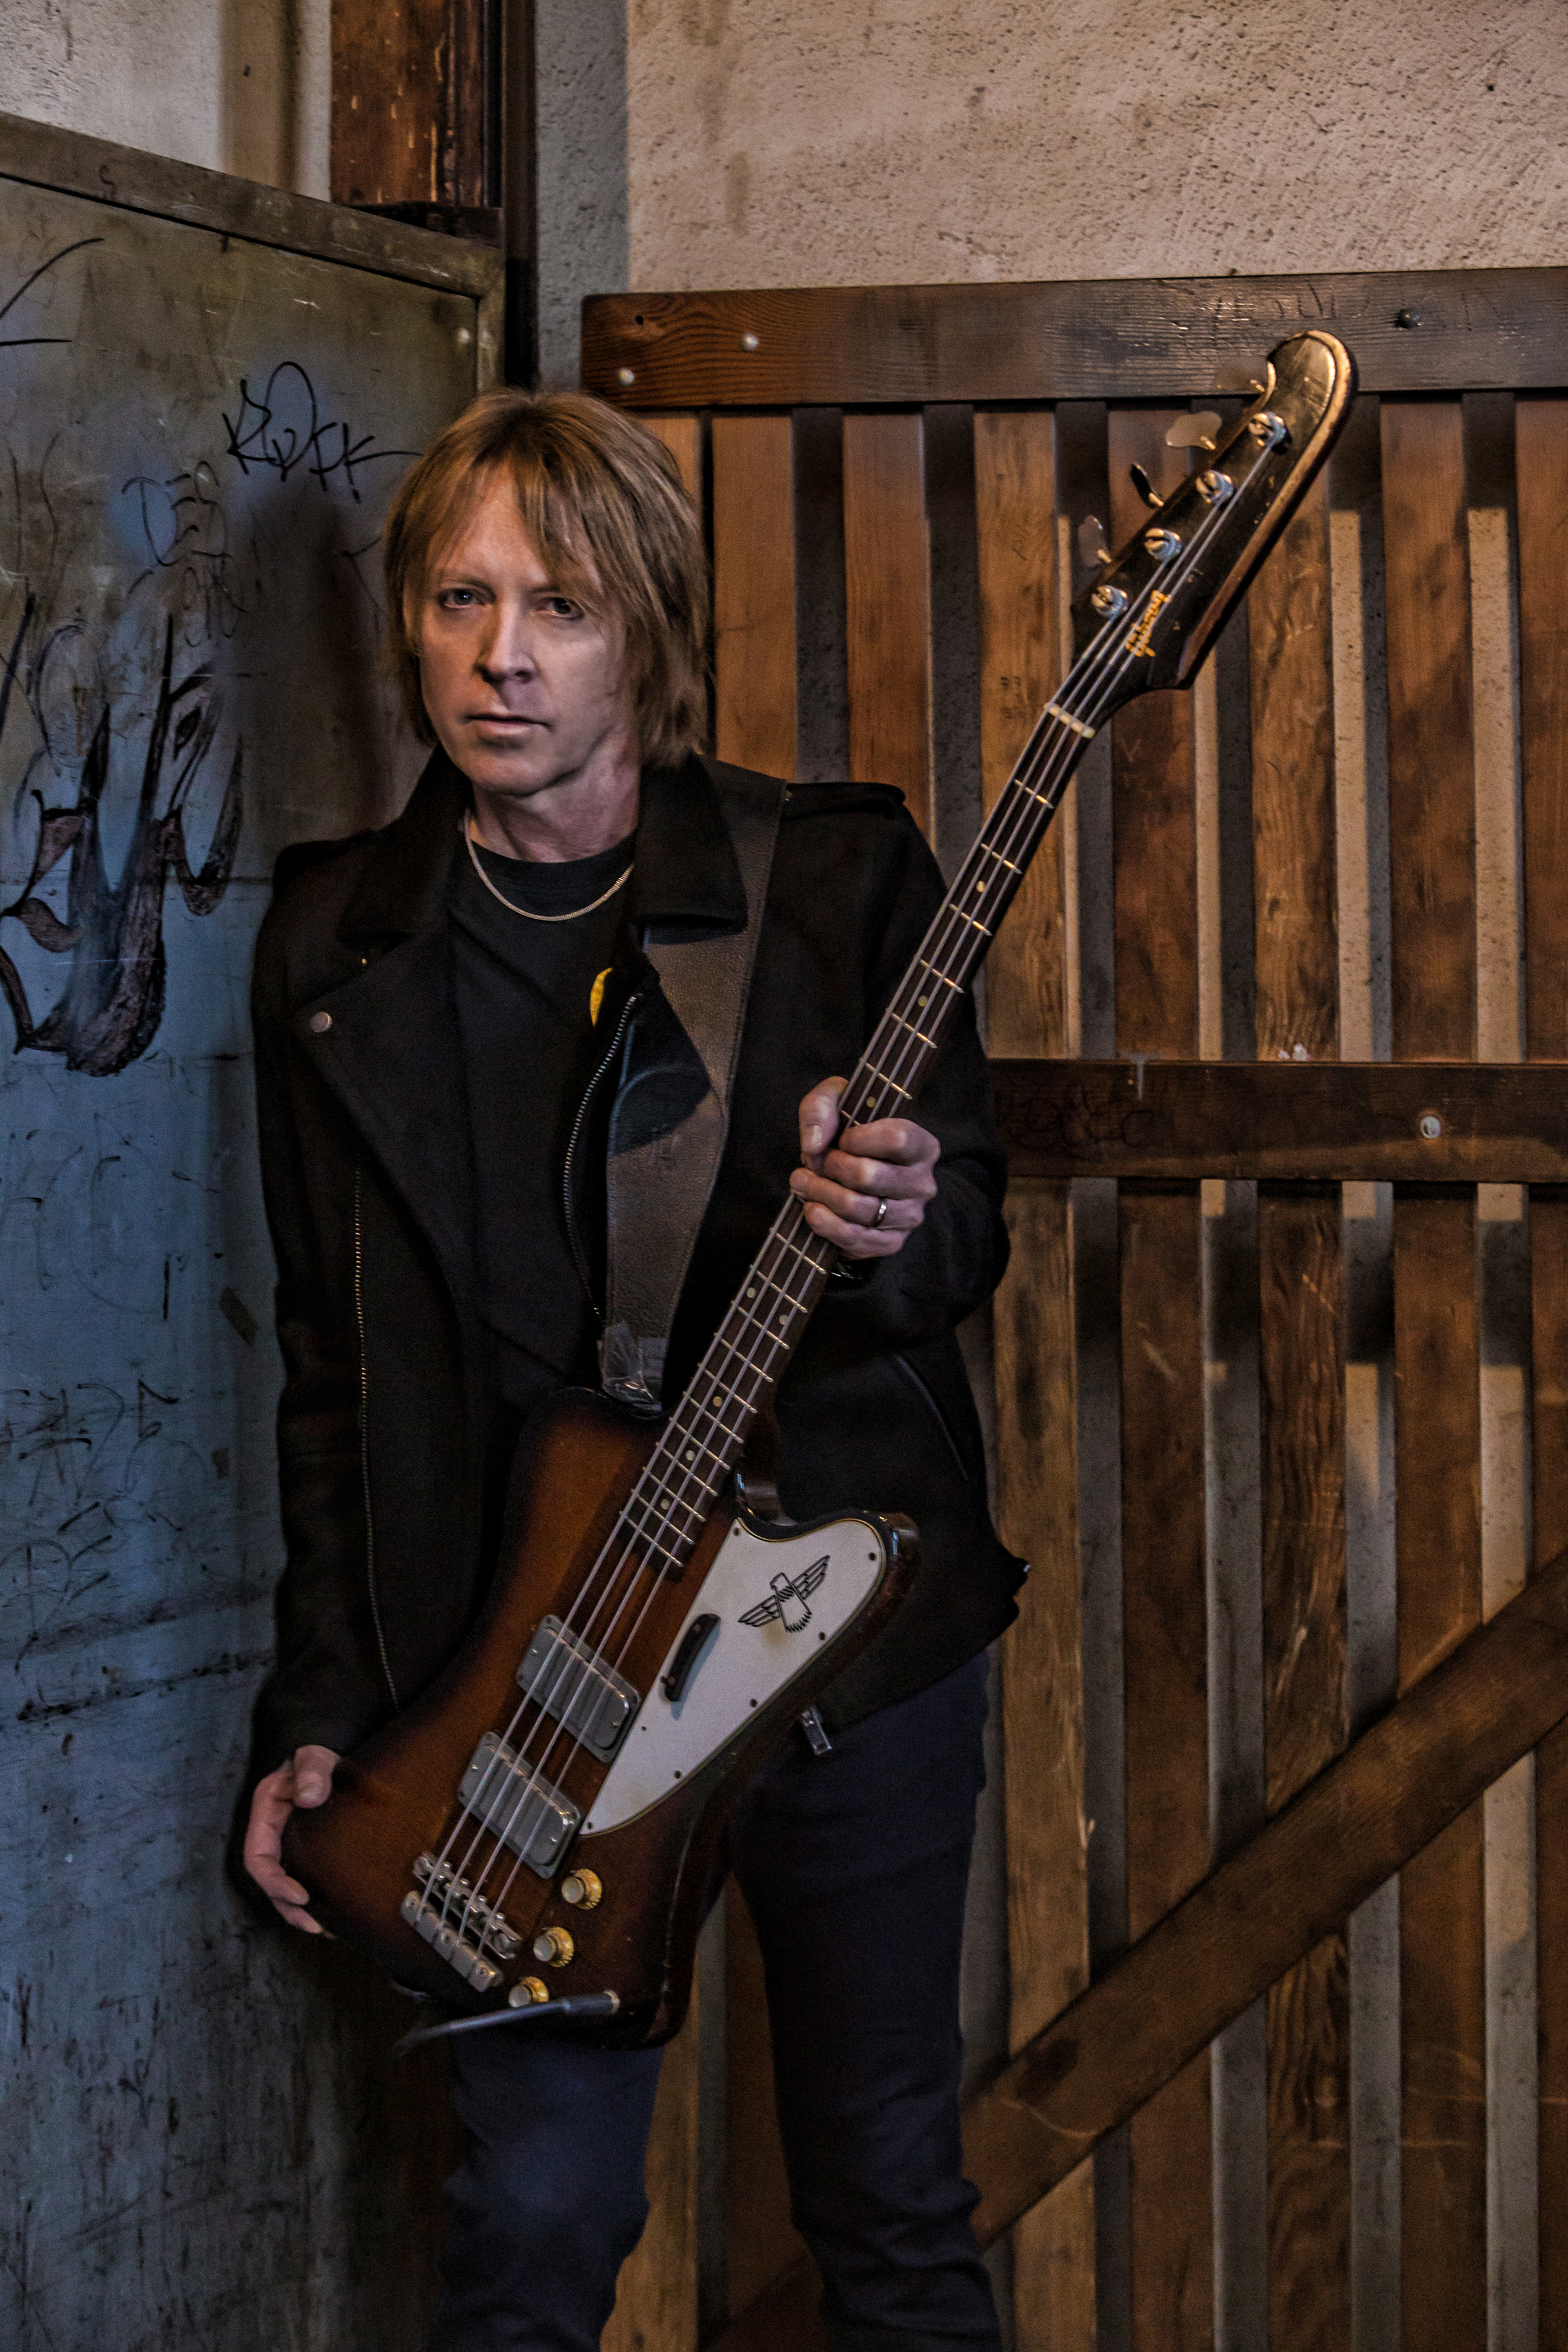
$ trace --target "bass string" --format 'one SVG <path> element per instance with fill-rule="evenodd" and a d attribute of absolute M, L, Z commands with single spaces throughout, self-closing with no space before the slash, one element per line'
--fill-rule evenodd
<path fill-rule="evenodd" d="M 1056 711 L 1043 713 L 1010 779 L 994 819 L 975 841 L 923 947 L 932 951 L 922 959 L 933 969 L 965 961 L 973 970 L 988 949 L 1069 776 L 1078 761 L 1083 739 L 1064 740 L 1059 714 L 1064 712 L 1095 730 L 1103 721 L 1103 710 L 1086 699 L 1076 711 L 1068 709 L 1069 679 L 1056 698 Z M 625 1532 L 619 1555 L 584 1624 L 568 1625 L 581 1639 L 593 1631 L 595 1619 L 626 1566 L 638 1559 L 650 1521 L 666 1528 L 675 1509 L 698 1525 L 673 1538 L 677 1551 L 687 1556 L 701 1535 L 700 1507 L 685 1498 L 693 1492 L 709 1502 L 727 1474 L 742 1439 L 711 1406 L 698 1406 L 683 1422 L 679 1408 L 633 1490 L 605 1549 Z M 939 1030 L 935 1041 L 921 1034 L 904 1009 L 917 983 L 913 966 L 883 1016 L 861 1063 L 877 1062 L 867 1081 L 868 1109 L 875 1099 L 879 1079 L 892 1091 L 907 1096 L 912 1089 L 903 1082 L 913 1078 L 926 1055 L 933 1055 L 952 1014 L 947 1010 L 927 1024 Z M 1214 509 L 1182 559 L 1165 573 L 1153 575 L 1135 600 L 1086 649 L 1085 675 L 1071 694 L 1072 701 L 1095 686 L 1105 686 L 1105 669 L 1121 656 L 1118 668 L 1123 670 L 1132 656 L 1120 641 L 1101 650 L 1101 641 L 1110 633 L 1119 641 L 1127 638 L 1158 577 L 1175 582 L 1196 560 L 1212 527 L 1217 526 L 1223 509 Z M 762 1265 L 766 1244 L 752 1270 L 760 1280 L 790 1301 L 790 1311 L 778 1319 L 784 1328 L 777 1332 L 753 1314 L 754 1338 L 766 1338 L 774 1357 L 784 1349 L 796 1315 L 808 1314 L 815 1300 L 798 1299 Z M 771 1371 L 758 1369 L 750 1352 L 742 1360 L 746 1369 L 757 1370 L 751 1395 L 742 1399 L 734 1374 L 709 1373 L 706 1356 L 681 1404 L 717 1381 L 727 1404 L 740 1400 L 743 1414 L 750 1414 L 757 1396 L 773 1377 Z M 980 869 L 986 857 L 1014 866 L 1017 878 L 993 894 L 988 920 L 981 921 L 963 903 L 981 896 Z M 542 1710 L 555 1699 L 574 1665 L 577 1677 L 575 1689 L 568 1695 L 560 1717 L 563 1728 L 575 1699 L 595 1670 L 593 1664 L 574 1659 L 569 1650 L 555 1685 L 541 1703 Z M 530 1777 L 517 1795 L 507 1827 L 532 1793 L 559 1738 L 559 1732 L 550 1738 L 544 1756 L 538 1760 L 519 1757 L 531 1765 Z M 650 1575 L 647 1597 L 626 1637 L 616 1664 L 624 1663 L 664 1573 L 660 1569 Z M 906 1032 L 894 1057 L 894 1073 L 884 1066 L 884 1033 L 897 1028 Z M 470 1855 L 487 1832 L 493 1834 L 497 1807 L 479 1818 Z M 602 1552 L 572 1613 L 573 1617 L 589 1598 L 593 1581 L 605 1559 Z M 739 1345 L 722 1328 L 709 1353 L 721 1341 L 723 1354 L 732 1355 Z M 635 1576 L 616 1613 L 616 1621 L 623 1616 L 637 1587 Z M 577 1735 L 558 1770 L 564 1770 L 584 1744 Z M 1048 795 L 1037 789 L 1054 761 L 1058 768 Z M 706 1454 L 714 1467 L 705 1473 L 691 1466 L 696 1454 Z M 1003 829 L 994 823 L 1010 799 L 1015 804 Z M 813 1270 L 825 1276 L 832 1252 L 825 1245 L 822 1261 Z M 505 1847 L 500 1842 L 481 1877 L 481 1884 Z M 710 1441 L 716 1430 L 722 1430 L 726 1444 L 716 1452 Z M 952 936 L 955 929 L 967 955 L 957 959 Z M 514 1713 L 510 1729 L 514 1730 L 527 1706 L 526 1700 Z M 1044 814 L 1026 806 L 1025 795 L 1044 806 Z M 788 1244 L 788 1236 L 770 1234 L 769 1241 Z M 959 924 L 979 935 L 968 941 Z M 517 1874 L 515 1864 L 506 1882 L 508 1889 Z M 669 1476 L 671 1466 L 677 1472 L 674 1485 Z M 795 1255 L 806 1255 L 796 1244 Z M 742 1333 L 748 1318 L 741 1318 Z"/>

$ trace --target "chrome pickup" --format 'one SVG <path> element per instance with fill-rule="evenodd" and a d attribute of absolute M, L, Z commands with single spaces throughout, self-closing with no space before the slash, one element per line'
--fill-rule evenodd
<path fill-rule="evenodd" d="M 521 1689 L 599 1759 L 607 1761 L 615 1756 L 640 1706 L 642 1695 L 555 1616 L 546 1616 L 540 1623 L 516 1675 Z"/>
<path fill-rule="evenodd" d="M 460 1786 L 459 1796 L 464 1808 L 540 1877 L 551 1878 L 565 1844 L 580 1824 L 580 1811 L 567 1797 L 542 1778 L 495 1733 L 487 1733 L 479 1744 Z"/>

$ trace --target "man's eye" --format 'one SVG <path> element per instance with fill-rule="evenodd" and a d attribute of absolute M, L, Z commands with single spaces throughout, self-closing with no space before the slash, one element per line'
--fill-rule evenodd
<path fill-rule="evenodd" d="M 544 609 L 554 615 L 566 618 L 577 618 L 581 608 L 572 600 L 563 596 L 552 596 L 545 600 Z"/>
<path fill-rule="evenodd" d="M 474 591 L 466 588 L 455 588 L 440 592 L 438 603 L 446 609 L 463 608 L 477 603 Z"/>

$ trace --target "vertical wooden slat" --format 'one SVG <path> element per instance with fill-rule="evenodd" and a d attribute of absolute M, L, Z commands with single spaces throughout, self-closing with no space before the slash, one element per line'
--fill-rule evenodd
<path fill-rule="evenodd" d="M 615 2309 L 601 2341 L 604 2352 L 691 2352 L 698 2340 L 700 2193 L 699 2087 L 701 2000 L 698 1986 L 685 2024 L 665 2053 L 644 2176 L 651 2210 L 642 2239 L 622 2267 Z"/>
<path fill-rule="evenodd" d="M 720 759 L 793 780 L 796 762 L 796 639 L 791 425 L 787 415 L 715 416 L 711 427 L 715 673 L 715 749 Z"/>
<path fill-rule="evenodd" d="M 1259 1186 L 1258 1226 L 1264 1679 L 1267 1805 L 1275 1811 L 1338 1753 L 1347 1739 L 1344 1364 L 1340 1188 Z M 1349 1967 L 1343 1933 L 1328 1937 L 1271 1990 L 1268 2004 L 1269 2352 L 1350 2352 Z"/>
<path fill-rule="evenodd" d="M 975 484 L 982 642 L 981 740 L 984 803 L 987 812 L 1005 785 L 1039 712 L 1058 684 L 1059 663 L 1053 419 L 1048 412 L 977 412 L 974 420 Z M 1059 1055 L 1067 1051 L 1063 858 L 1068 816 L 1065 811 L 1045 837 L 988 960 L 986 976 L 987 1048 L 993 1055 Z"/>
<path fill-rule="evenodd" d="M 1137 1938 L 1203 1875 L 1209 1863 L 1204 1420 L 1200 1197 L 1196 1187 L 1122 1186 L 1120 1206 L 1122 1424 L 1122 1549 L 1129 1933 Z M 1141 699 L 1112 723 L 1116 1042 L 1119 1052 L 1191 1055 L 1198 1051 L 1195 765 L 1190 696 L 1163 693 Z M 1213 2340 L 1213 2218 L 1210 2067 L 1205 2053 L 1133 2119 L 1131 2126 L 1131 2352 L 1205 2352 Z M 1128 472 L 1139 461 L 1162 494 L 1183 478 L 1185 457 L 1164 445 L 1175 411 L 1113 411 L 1109 419 L 1111 533 L 1117 544 L 1146 517 Z"/>
<path fill-rule="evenodd" d="M 1121 1343 L 1123 1596 L 1129 1933 L 1142 1936 L 1204 1874 L 1208 1864 L 1204 1442 L 1200 1213 L 1196 1186 L 1125 1185 L 1120 1213 Z M 1205 2053 L 1135 2116 L 1131 2125 L 1132 2352 L 1199 2352 L 1213 2341 L 1212 2174 L 1210 2066 Z"/>
<path fill-rule="evenodd" d="M 692 414 L 672 413 L 645 415 L 638 421 L 665 444 L 676 459 L 687 489 L 700 510 L 702 503 L 701 444 L 701 420 Z"/>
<path fill-rule="evenodd" d="M 1344 1363 L 1341 1200 L 1338 1187 L 1264 1185 L 1258 1191 L 1260 1451 L 1266 1804 L 1276 1811 L 1342 1748 L 1347 1734 Z M 1259 1058 L 1338 1057 L 1334 773 L 1327 483 L 1310 492 L 1253 587 L 1247 604 L 1251 686 L 1257 1053 Z M 1348 1952 L 1342 1933 L 1328 1938 L 1271 1990 L 1268 2011 L 1269 2352 L 1349 2352 L 1350 2205 Z"/>
<path fill-rule="evenodd" d="M 921 418 L 917 415 L 890 413 L 850 414 L 844 418 L 843 444 L 850 771 L 854 780 L 892 783 L 903 791 L 916 822 L 929 834 L 931 822 L 931 761 L 929 559 L 924 510 Z"/>
<path fill-rule="evenodd" d="M 1333 733 L 1327 480 L 1319 478 L 1249 593 L 1247 607 L 1251 671 L 1253 825 L 1258 1055 L 1338 1058 L 1338 989 Z"/>
<path fill-rule="evenodd" d="M 1568 614 L 1562 588 L 1568 551 L 1568 402 L 1554 396 L 1521 398 L 1515 408 L 1518 485 L 1520 688 L 1526 948 L 1526 1051 L 1533 1058 L 1568 1059 Z M 1537 1750 L 1535 1771 L 1540 2281 L 1540 2352 L 1568 2352 L 1568 1730 L 1559 1730 Z M 1537 1188 L 1531 1192 L 1532 1427 L 1534 1555 L 1542 1562 L 1568 1541 L 1568 1191 Z"/>
<path fill-rule="evenodd" d="M 1396 1058 L 1468 1057 L 1475 1052 L 1476 957 L 1473 764 L 1468 540 L 1461 414 L 1458 401 L 1384 401 L 1381 419 L 1387 628 L 1393 1040 Z M 1483 1817 L 1476 1806 L 1401 1874 L 1403 2339 L 1407 2352 L 1481 2352 L 1487 2339 Z M 1475 1194 L 1399 1187 L 1394 1201 L 1396 1573 L 1400 1688 L 1408 1688 L 1480 1620 L 1479 1431 Z"/>
<path fill-rule="evenodd" d="M 1010 1191 L 1011 1269 L 994 1305 L 998 1486 L 1004 1538 L 1033 1564 L 1016 1622 L 1002 1650 L 1012 2045 L 1016 2049 L 1083 1989 L 1089 1972 L 1070 1208 L 1066 1185 L 1021 1181 Z M 1057 678 L 1059 666 L 1053 420 L 1047 412 L 978 413 L 973 425 L 981 631 L 981 746 L 984 802 L 991 807 Z M 1058 1055 L 1067 1050 L 1061 830 L 1047 833 L 987 965 L 987 1045 L 991 1053 Z M 1095 2340 L 1093 2172 L 1086 2164 L 1014 2230 L 1014 2296 L 1017 2352 L 1090 2352 Z"/>

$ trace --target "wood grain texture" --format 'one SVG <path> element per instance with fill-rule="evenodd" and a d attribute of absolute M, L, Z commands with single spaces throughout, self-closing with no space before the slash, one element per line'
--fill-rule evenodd
<path fill-rule="evenodd" d="M 493 183 L 497 160 L 491 120 L 494 19 L 490 0 L 332 0 L 331 181 L 334 202 L 354 205 L 419 202 L 455 207 L 486 206 L 500 201 Z"/>
<path fill-rule="evenodd" d="M 1112 783 L 1114 819 L 1116 1040 L 1119 1052 L 1191 1055 L 1198 1051 L 1198 994 L 1195 771 L 1191 695 L 1168 690 L 1146 696 L 1117 714 L 1112 722 Z M 1135 461 L 1144 467 L 1157 493 L 1163 496 L 1186 476 L 1185 454 L 1164 446 L 1177 410 L 1112 410 L 1109 419 L 1110 543 L 1120 546 L 1149 515 L 1130 480 L 1129 468 Z"/>
<path fill-rule="evenodd" d="M 931 757 L 929 562 L 924 510 L 921 418 L 916 415 L 874 414 L 846 416 L 843 427 L 844 499 L 850 769 L 853 780 L 886 782 L 900 788 L 918 824 L 929 834 L 931 819 Z"/>
<path fill-rule="evenodd" d="M 1120 1200 L 1122 1475 L 1122 1591 L 1129 1932 L 1136 1939 L 1200 1880 L 1208 1864 L 1205 1552 L 1200 1199 L 1194 1184 L 1168 1190 L 1124 1186 Z M 1133 2352 L 1197 2352 L 1213 2339 L 1212 2175 L 1209 2066 L 1200 2056 L 1134 2116 L 1131 2128 L 1132 2336 Z"/>
<path fill-rule="evenodd" d="M 1260 1476 L 1266 1801 L 1276 1811 L 1343 1748 L 1347 1734 L 1344 1355 L 1339 1187 L 1261 1185 L 1258 1192 Z M 1339 1048 L 1334 748 L 1327 483 L 1321 477 L 1302 503 L 1248 595 L 1257 1055 L 1332 1063 Z M 1342 1933 L 1326 1939 L 1270 1989 L 1267 2016 L 1269 2352 L 1349 2352 L 1351 2220 L 1349 2000 L 1346 1943 Z"/>
<path fill-rule="evenodd" d="M 616 2306 L 602 2338 L 602 2352 L 690 2352 L 698 2338 L 700 2145 L 699 2138 L 699 2075 L 702 2003 L 700 1971 L 686 2022 L 665 2052 L 645 2168 L 650 2214 L 642 2237 L 620 2272 Z"/>
<path fill-rule="evenodd" d="M 1059 683 L 1061 665 L 1057 549 L 1054 423 L 1048 412 L 978 412 L 973 422 L 981 629 L 981 734 L 984 804 L 988 813 L 1006 783 L 1040 711 Z M 1047 831 L 988 960 L 986 983 L 987 1042 L 992 1055 L 1061 1054 L 1067 1045 L 1064 848 L 1070 815 L 1066 813 Z"/>
<path fill-rule="evenodd" d="M 1208 1863 L 1205 1554 L 1200 1199 L 1196 1184 L 1166 1190 L 1124 1186 L 1120 1198 L 1123 1638 L 1129 1932 L 1138 1937 L 1201 1877 Z M 1195 769 L 1190 696 L 1161 692 L 1117 714 L 1112 731 L 1114 945 L 1117 1045 L 1124 1053 L 1194 1054 L 1198 1041 Z M 1203 2352 L 1213 2335 L 1213 2210 L 1209 2065 L 1199 2057 L 1132 2120 L 1131 2133 L 1132 2352 Z M 1120 544 L 1147 514 L 1128 474 L 1136 460 L 1162 495 L 1186 474 L 1185 455 L 1165 446 L 1174 411 L 1117 410 L 1108 417 L 1111 543 Z"/>
<path fill-rule="evenodd" d="M 700 515 L 703 506 L 701 418 L 690 414 L 661 414 L 644 416 L 641 423 L 663 443 L 677 461 L 684 485 Z"/>
<path fill-rule="evenodd" d="M 1568 1731 L 1559 1727 L 1543 1740 L 1535 1757 L 1540 2352 L 1568 2352 Z M 1535 1555 L 1541 1560 L 1568 1541 L 1568 1193 L 1557 1190 L 1531 1195 L 1532 1448 Z"/>
<path fill-rule="evenodd" d="M 1390 902 L 1393 947 L 1393 1039 L 1395 1058 L 1464 1057 L 1475 1052 L 1476 982 L 1474 770 L 1468 550 L 1461 405 L 1450 401 L 1385 401 L 1381 413 L 1386 616 Z"/>
<path fill-rule="evenodd" d="M 1067 1186 L 1025 1181 L 1011 1188 L 1006 1207 L 1013 1258 L 994 1306 L 999 1520 L 1004 1540 L 1032 1563 L 1018 1617 L 1001 1651 L 1003 1727 L 1008 1805 L 1006 1853 L 1011 2042 L 1020 2048 L 1086 1988 L 1089 1969 L 1086 1827 L 1084 1816 L 1080 1573 L 1078 1537 L 1075 1353 L 1070 1207 Z M 1093 2180 L 1086 2168 L 1018 2223 L 1014 2238 L 1016 2330 L 1019 2352 L 1092 2352 L 1095 2337 Z"/>
<path fill-rule="evenodd" d="M 1515 404 L 1518 488 L 1521 734 L 1526 932 L 1526 1037 L 1531 1055 L 1568 1056 L 1568 754 L 1563 715 L 1568 705 L 1568 628 L 1563 620 L 1563 577 L 1568 551 L 1568 405 L 1560 398 L 1527 398 Z M 1544 1740 L 1535 1759 L 1539 2207 L 1541 2352 L 1568 2352 L 1568 1734 L 1560 1729 Z M 1568 1538 L 1568 1192 L 1537 1190 L 1531 1194 L 1533 1538 L 1538 1560 Z"/>
<path fill-rule="evenodd" d="M 1484 1914 L 1481 1814 L 1479 1806 L 1453 1824 L 1404 1872 L 1400 1888 L 1403 2117 L 1404 2344 L 1407 2352 L 1482 2352 L 1487 2341 Z M 1399 1187 L 1394 1201 L 1395 1460 L 1399 1687 L 1408 1691 L 1480 1621 L 1479 1412 L 1475 1196 L 1468 1190 L 1425 1193 Z"/>
<path fill-rule="evenodd" d="M 1266 1799 L 1271 1812 L 1286 1803 L 1344 1747 L 1347 1735 L 1344 1348 L 1340 1188 L 1259 1187 L 1259 1341 Z M 1347 1948 L 1342 1933 L 1326 1939 L 1270 1989 L 1268 2017 L 1269 2306 L 1269 2352 L 1347 2352 L 1350 2342 L 1350 2049 Z"/>
<path fill-rule="evenodd" d="M 1518 513 L 1520 710 L 1524 870 L 1527 1053 L 1532 1056 L 1568 1056 L 1568 731 L 1563 720 L 1568 707 L 1568 607 L 1563 593 L 1568 572 L 1568 402 L 1560 397 L 1519 399 L 1515 408 Z"/>
<path fill-rule="evenodd" d="M 1568 380 L 1568 269 L 1551 268 L 819 289 L 780 289 L 601 296 L 585 306 L 584 385 L 626 405 L 782 406 L 802 402 L 834 404 L 1205 398 L 1220 390 L 1220 373 L 1258 358 L 1302 326 L 1328 327 L 1354 352 L 1363 389 L 1380 392 L 1450 392 L 1458 388 L 1558 386 Z M 1419 333 L 1395 325 L 1401 310 L 1420 315 Z M 632 386 L 618 383 L 621 367 L 635 371 Z"/>
<path fill-rule="evenodd" d="M 442 200 L 441 126 L 447 0 L 335 0 L 331 12 L 331 184 L 333 201 L 348 205 Z"/>
<path fill-rule="evenodd" d="M 1017 1057 L 992 1063 L 1001 1129 L 1015 1172 L 1037 1176 L 1137 1177 L 1163 1181 L 1208 1176 L 1245 1180 L 1568 1183 L 1568 1141 L 1562 1118 L 1565 1074 L 1560 1066 L 1459 1063 L 1418 1065 L 1054 1061 Z"/>
<path fill-rule="evenodd" d="M 1381 412 L 1389 744 L 1389 844 L 1394 1054 L 1400 1060 L 1474 1055 L 1476 1035 L 1475 804 L 1468 524 L 1460 402 L 1385 401 Z M 1401 1885 L 1403 2329 L 1405 2352 L 1479 2352 L 1486 2340 L 1484 1899 L 1480 1815 L 1457 1823 L 1405 1874 Z M 1478 1622 L 1480 1611 L 1479 1425 L 1475 1196 L 1396 1187 L 1394 1217 L 1397 1617 L 1400 1687 L 1408 1688 Z"/>
<path fill-rule="evenodd" d="M 715 749 L 719 759 L 792 780 L 796 773 L 796 655 L 795 541 L 790 419 L 786 416 L 718 416 L 711 423 L 715 714 Z"/>
<path fill-rule="evenodd" d="M 1471 1810 L 1479 1797 L 1568 1714 L 1568 1552 L 1562 1553 L 1439 1664 L 1108 1970 L 972 2101 L 965 2118 L 965 2166 L 983 2194 L 975 2225 L 983 2244 L 993 2241 L 1292 1967 L 1330 1935 L 1367 1897 Z"/>
<path fill-rule="evenodd" d="M 1251 688 L 1257 1052 L 1263 1059 L 1302 1053 L 1314 1062 L 1338 1057 L 1338 992 L 1334 762 L 1327 479 L 1320 476 L 1255 582 L 1247 601 Z"/>

